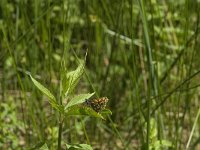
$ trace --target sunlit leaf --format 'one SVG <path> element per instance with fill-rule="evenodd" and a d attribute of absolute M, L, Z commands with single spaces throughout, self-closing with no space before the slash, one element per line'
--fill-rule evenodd
<path fill-rule="evenodd" d="M 40 146 L 39 150 L 49 150 L 49 149 L 46 143 L 41 147 Z"/>
<path fill-rule="evenodd" d="M 84 71 L 84 65 L 85 65 L 84 61 L 81 60 L 79 61 L 80 63 L 76 70 L 72 71 L 68 73 L 63 77 L 62 82 L 63 94 L 65 95 L 72 92 L 78 83 Z"/>
<path fill-rule="evenodd" d="M 48 100 L 51 105 L 51 106 L 60 111 L 63 111 L 63 106 L 59 105 L 56 100 L 56 99 L 52 93 L 40 83 L 36 80 L 30 75 L 30 77 L 35 86 L 44 94 L 49 98 Z"/>
<path fill-rule="evenodd" d="M 151 118 L 150 121 L 150 126 L 151 124 L 150 129 L 150 139 L 153 140 L 153 139 L 157 139 L 157 133 L 156 122 L 154 118 Z"/>
<path fill-rule="evenodd" d="M 86 144 L 66 144 L 68 150 L 93 150 L 93 149 L 90 145 Z"/>
<path fill-rule="evenodd" d="M 167 140 L 160 140 L 161 145 L 164 147 L 173 147 L 173 146 L 172 142 L 171 142 Z"/>
<path fill-rule="evenodd" d="M 32 148 L 28 150 L 49 150 L 49 149 L 46 143 L 42 142 L 39 143 Z"/>
<path fill-rule="evenodd" d="M 90 93 L 92 94 L 81 94 L 77 95 L 71 99 L 67 105 L 65 106 L 65 110 L 66 109 L 72 106 L 85 102 L 85 100 L 90 98 L 90 97 L 94 95 L 94 93 Z"/>
<path fill-rule="evenodd" d="M 159 140 L 155 141 L 152 145 L 152 149 L 160 150 L 161 149 L 169 147 L 173 147 L 172 143 L 166 140 Z"/>
<path fill-rule="evenodd" d="M 112 114 L 111 110 L 107 109 L 103 109 L 101 112 L 101 114 L 105 114 L 112 115 Z"/>
<path fill-rule="evenodd" d="M 84 115 L 98 118 L 104 119 L 102 115 L 93 110 L 92 108 L 80 105 L 75 105 L 71 107 L 66 110 L 65 111 L 65 115 L 68 116 L 80 115 Z"/>

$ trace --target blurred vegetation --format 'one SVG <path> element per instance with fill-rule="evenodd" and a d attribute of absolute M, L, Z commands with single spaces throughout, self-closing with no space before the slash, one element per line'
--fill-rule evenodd
<path fill-rule="evenodd" d="M 47 97 L 43 96 L 33 85 L 28 75 L 30 74 L 52 91 L 54 95 L 59 96 L 59 86 L 61 70 L 61 61 L 65 59 L 67 71 L 74 70 L 77 65 L 76 56 L 83 59 L 87 51 L 85 74 L 74 93 L 89 93 L 96 92 L 96 98 L 105 96 L 109 98 L 108 107 L 112 112 L 111 118 L 106 121 L 88 117 L 69 117 L 64 122 L 62 147 L 66 150 L 66 144 L 75 143 L 88 143 L 95 149 L 105 150 L 126 149 L 184 149 L 188 148 L 195 149 L 200 149 L 200 121 L 198 111 L 200 94 L 199 90 L 200 72 L 200 38 L 199 34 L 200 26 L 200 0 L 160 0 L 108 0 L 62 0 L 58 1 L 48 0 L 0 0 L 0 121 L 0 149 L 28 149 L 44 141 L 49 148 L 53 150 L 57 148 L 58 122 L 58 115 L 50 106 L 47 101 Z"/>

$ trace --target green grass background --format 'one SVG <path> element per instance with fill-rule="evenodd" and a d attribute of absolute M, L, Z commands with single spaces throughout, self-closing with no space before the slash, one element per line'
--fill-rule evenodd
<path fill-rule="evenodd" d="M 76 55 L 83 60 L 87 51 L 87 55 L 85 73 L 75 93 L 90 93 L 95 92 L 100 97 L 106 96 L 110 99 L 107 107 L 114 113 L 105 121 L 88 117 L 69 117 L 64 121 L 62 145 L 64 149 L 66 143 L 88 143 L 95 149 L 140 149 L 144 147 L 148 149 L 154 142 L 152 136 L 158 140 L 166 140 L 171 142 L 173 146 L 168 149 L 184 149 L 188 146 L 192 149 L 200 149 L 200 121 L 198 117 L 200 91 L 199 93 L 200 78 L 199 74 L 200 70 L 200 39 L 199 35 L 200 25 L 200 0 L 194 0 L 118 0 L 61 0 L 57 1 L 51 0 L 0 0 L 0 7 L 0 134 L 0 149 L 28 149 L 41 142 L 45 141 L 50 149 L 57 149 L 58 115 L 49 105 L 46 98 L 33 85 L 28 75 L 30 74 L 47 87 L 57 96 L 59 95 L 60 68 L 61 60 L 65 59 L 67 71 L 74 70 L 77 66 Z M 155 136 L 152 135 L 151 118 L 155 120 Z"/>

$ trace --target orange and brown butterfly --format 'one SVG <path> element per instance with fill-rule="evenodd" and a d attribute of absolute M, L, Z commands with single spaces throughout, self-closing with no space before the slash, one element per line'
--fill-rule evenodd
<path fill-rule="evenodd" d="M 85 104 L 90 107 L 98 113 L 99 112 L 103 110 L 103 108 L 104 110 L 109 99 L 107 97 L 103 97 L 101 98 L 90 100 L 86 100 L 84 104 Z"/>

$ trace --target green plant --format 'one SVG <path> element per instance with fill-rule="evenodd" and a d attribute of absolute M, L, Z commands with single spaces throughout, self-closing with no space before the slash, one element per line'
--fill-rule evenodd
<path fill-rule="evenodd" d="M 149 141 L 150 139 L 149 144 L 149 150 L 163 150 L 161 149 L 166 148 L 173 147 L 172 143 L 170 141 L 161 139 L 158 139 L 158 131 L 156 126 L 156 122 L 154 118 L 151 118 L 150 121 L 150 133 L 149 137 L 150 135 L 149 139 L 150 137 Z M 147 126 L 147 122 L 145 125 Z"/>
<path fill-rule="evenodd" d="M 94 95 L 94 93 L 82 94 L 74 95 L 72 94 L 80 79 L 84 72 L 84 61 L 80 60 L 79 65 L 76 70 L 66 73 L 68 72 L 62 71 L 63 75 L 61 76 L 60 91 L 60 98 L 56 98 L 50 91 L 50 90 L 46 88 L 40 83 L 36 80 L 30 75 L 30 77 L 35 86 L 44 94 L 48 97 L 48 100 L 51 105 L 55 110 L 59 112 L 59 120 L 58 129 L 59 127 L 58 136 L 58 145 L 57 149 L 59 150 L 61 149 L 62 133 L 63 122 L 64 120 L 67 116 L 84 115 L 104 119 L 104 118 L 101 114 L 97 112 L 91 107 L 81 104 L 83 103 L 92 96 Z M 67 148 L 70 149 L 80 149 L 80 147 L 84 149 L 84 148 L 89 149 L 86 147 L 91 147 L 90 145 L 84 144 L 79 144 L 73 145 L 67 144 Z M 47 149 L 47 146 L 45 142 L 40 148 L 45 149 Z M 63 104 L 63 99 L 68 100 L 67 104 Z M 111 112 L 107 110 L 103 112 L 108 114 Z M 61 69 L 64 70 L 66 69 Z"/>
<path fill-rule="evenodd" d="M 0 149 L 6 149 L 10 150 L 13 149 L 22 148 L 24 145 L 25 144 L 24 139 L 21 135 L 20 137 L 20 132 L 24 132 L 23 128 L 23 123 L 21 120 L 17 119 L 17 107 L 14 102 L 12 104 L 13 98 L 9 96 L 8 98 L 7 96 L 7 103 L 3 102 L 1 103 L 0 108 L 1 113 L 0 114 Z M 9 147 L 5 147 L 8 145 L 9 145 Z"/>

